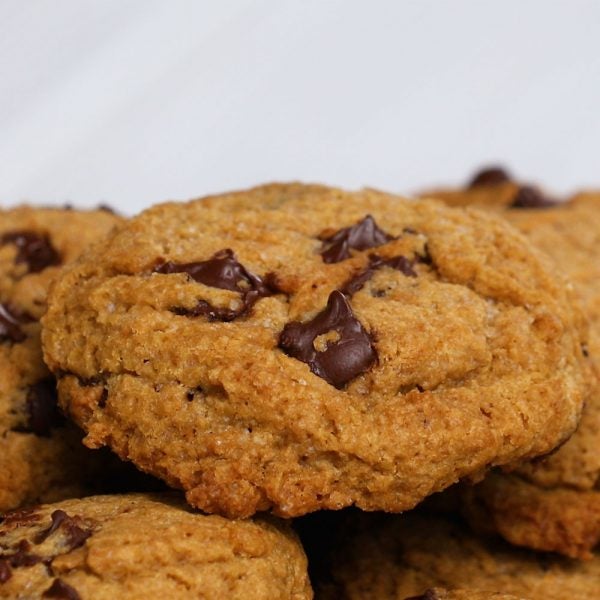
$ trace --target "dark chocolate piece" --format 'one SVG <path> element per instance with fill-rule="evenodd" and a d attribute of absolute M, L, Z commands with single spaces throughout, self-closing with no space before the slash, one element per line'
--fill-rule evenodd
<path fill-rule="evenodd" d="M 490 186 L 510 182 L 511 178 L 507 171 L 500 167 L 488 167 L 490 168 L 485 168 L 475 174 L 469 183 L 467 188 L 472 188 L 482 186 Z"/>
<path fill-rule="evenodd" d="M 537 189 L 531 186 L 521 186 L 518 191 L 511 205 L 511 208 L 517 208 L 532 209 L 547 208 L 555 206 L 556 202 L 546 197 Z"/>
<path fill-rule="evenodd" d="M 412 596 L 405 599 L 406 600 L 439 600 L 439 595 L 433 589 L 429 589 L 424 592 L 424 594 L 417 596 Z"/>
<path fill-rule="evenodd" d="M 49 598 L 63 600 L 80 600 L 80 596 L 76 590 L 71 586 L 59 578 L 57 578 L 47 590 L 42 593 L 42 598 Z"/>
<path fill-rule="evenodd" d="M 401 255 L 396 257 L 385 259 L 375 255 L 369 255 L 369 265 L 364 270 L 359 272 L 346 282 L 341 289 L 342 293 L 350 297 L 361 289 L 371 278 L 378 269 L 386 266 L 401 272 L 406 276 L 413 277 L 418 276 L 413 267 L 416 261 L 407 258 Z"/>
<path fill-rule="evenodd" d="M 51 515 L 52 522 L 50 527 L 39 534 L 34 540 L 35 544 L 40 544 L 56 531 L 59 529 L 64 532 L 70 551 L 84 544 L 87 539 L 92 535 L 92 531 L 88 529 L 84 529 L 79 526 L 80 519 L 76 517 L 72 517 L 62 510 L 56 510 Z"/>
<path fill-rule="evenodd" d="M 299 322 L 290 322 L 284 327 L 279 339 L 279 346 L 286 354 L 308 364 L 312 372 L 336 387 L 340 388 L 352 379 L 365 371 L 378 359 L 370 337 L 353 313 L 348 301 L 341 291 L 335 290 L 330 294 L 326 308 L 313 319 L 305 323 Z M 315 349 L 315 341 L 318 337 L 332 334 L 331 339 L 322 339 L 322 350 Z"/>
<path fill-rule="evenodd" d="M 30 386 L 26 398 L 26 404 L 29 418 L 26 431 L 31 432 L 39 436 L 49 436 L 52 429 L 63 424 L 65 420 L 58 408 L 57 401 L 56 381 L 53 377 L 49 377 Z"/>
<path fill-rule="evenodd" d="M 259 299 L 277 292 L 269 283 L 276 281 L 274 274 L 268 274 L 264 281 L 259 277 L 253 274 L 237 261 L 231 248 L 218 251 L 210 260 L 190 263 L 181 263 L 165 262 L 154 268 L 154 272 L 165 274 L 186 272 L 193 280 L 208 286 L 240 293 L 242 297 L 241 307 L 234 309 L 213 307 L 210 303 L 200 299 L 194 308 L 190 309 L 175 307 L 171 310 L 176 314 L 189 317 L 206 316 L 211 322 L 215 320 L 229 322 L 248 312 Z"/>
<path fill-rule="evenodd" d="M 196 281 L 208 286 L 243 293 L 251 289 L 259 291 L 264 287 L 262 280 L 245 269 L 236 259 L 232 249 L 225 249 L 218 252 L 210 259 L 206 261 L 183 263 L 166 262 L 154 269 L 155 272 L 167 274 L 184 272 Z"/>
<path fill-rule="evenodd" d="M 0 342 L 7 341 L 15 343 L 19 343 L 25 340 L 27 336 L 22 330 L 20 326 L 22 323 L 22 316 L 18 314 L 7 306 L 1 303 L 0 304 Z"/>
<path fill-rule="evenodd" d="M 37 507 L 25 508 L 27 509 L 14 510 L 7 513 L 0 518 L 0 522 L 3 526 L 12 525 L 17 527 L 39 521 L 41 517 L 37 512 Z"/>
<path fill-rule="evenodd" d="M 36 273 L 41 271 L 48 267 L 61 264 L 61 257 L 54 247 L 53 247 L 49 238 L 46 234 L 41 234 L 31 231 L 15 231 L 3 235 L 0 239 L 1 244 L 13 243 L 17 248 L 17 255 L 15 261 L 17 264 L 25 262 L 28 266 L 29 272 Z"/>
<path fill-rule="evenodd" d="M 10 579 L 12 575 L 12 571 L 10 565 L 8 561 L 4 559 L 0 559 L 0 584 L 6 583 Z"/>
<path fill-rule="evenodd" d="M 351 257 L 350 249 L 360 250 L 364 250 L 385 244 L 394 238 L 379 228 L 371 215 L 367 215 L 366 217 L 351 227 L 344 228 L 332 235 L 325 237 L 319 237 L 323 242 L 321 253 L 324 262 L 329 264 L 340 262 Z"/>
<path fill-rule="evenodd" d="M 9 553 L 3 555 L 3 559 L 8 561 L 11 567 L 15 568 L 32 566 L 43 561 L 42 557 L 33 553 L 29 552 L 31 545 L 27 540 L 21 540 L 17 546 L 17 549 Z"/>

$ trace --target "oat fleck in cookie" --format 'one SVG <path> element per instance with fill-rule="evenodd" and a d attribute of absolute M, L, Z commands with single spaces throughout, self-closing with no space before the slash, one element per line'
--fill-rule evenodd
<path fill-rule="evenodd" d="M 552 259 L 556 271 L 566 274 L 572 282 L 575 295 L 589 321 L 589 336 L 584 348 L 594 371 L 592 388 L 577 431 L 557 452 L 520 467 L 516 475 L 495 475 L 473 489 L 466 489 L 466 508 L 472 521 L 480 528 L 496 530 L 513 543 L 539 549 L 559 552 L 573 557 L 591 558 L 590 552 L 600 541 L 600 192 L 583 192 L 562 203 L 529 202 L 527 206 L 515 206 L 515 202 L 507 202 L 505 188 L 499 185 L 490 185 L 473 195 L 472 188 L 450 192 L 454 204 L 469 205 L 473 203 L 500 211 L 503 217 L 528 237 L 535 245 Z"/>
<path fill-rule="evenodd" d="M 299 543 L 289 527 L 275 520 L 233 521 L 192 512 L 176 495 L 127 494 L 119 496 L 96 496 L 40 506 L 25 510 L 6 514 L 0 524 L 0 598 L 59 598 L 63 600 L 163 598 L 176 599 L 192 598 L 273 599 L 307 600 L 313 597 L 307 574 L 306 559 Z"/>
<path fill-rule="evenodd" d="M 54 288 L 44 323 L 45 359 L 59 378 L 60 405 L 87 432 L 86 443 L 92 447 L 108 445 L 120 456 L 186 492 L 187 501 L 205 511 L 240 517 L 266 510 L 293 517 L 323 508 L 337 509 L 354 504 L 369 510 L 402 511 L 466 475 L 548 452 L 568 436 L 577 423 L 587 384 L 579 322 L 569 304 L 563 281 L 522 238 L 498 219 L 450 209 L 436 203 L 416 203 L 375 191 L 351 193 L 322 186 L 269 185 L 182 204 L 171 203 L 152 208 L 124 226 L 64 275 Z"/>
<path fill-rule="evenodd" d="M 104 235 L 121 220 L 103 211 L 75 211 L 71 210 L 19 207 L 0 211 L 0 510 L 7 510 L 26 503 L 49 501 L 81 493 L 85 488 L 84 481 L 94 477 L 93 465 L 106 466 L 104 462 L 80 445 L 81 433 L 67 422 L 57 407 L 56 383 L 43 362 L 40 339 L 40 319 L 45 310 L 47 289 L 63 265 L 73 262 L 90 244 Z"/>

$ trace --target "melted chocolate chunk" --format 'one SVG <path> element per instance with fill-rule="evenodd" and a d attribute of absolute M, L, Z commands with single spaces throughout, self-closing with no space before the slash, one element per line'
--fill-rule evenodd
<path fill-rule="evenodd" d="M 291 322 L 284 327 L 279 339 L 279 346 L 288 355 L 308 364 L 312 372 L 334 386 L 340 388 L 352 379 L 365 371 L 378 359 L 370 337 L 353 313 L 348 301 L 341 291 L 335 290 L 330 294 L 326 308 L 313 319 L 305 323 Z M 315 349 L 315 339 L 324 335 L 322 350 Z M 331 339 L 326 339 L 328 334 L 333 334 Z"/>
<path fill-rule="evenodd" d="M 14 311 L 4 304 L 0 303 L 0 342 L 9 341 L 13 343 L 19 343 L 25 340 L 27 336 L 22 330 L 20 326 L 23 322 L 22 316 Z"/>
<path fill-rule="evenodd" d="M 529 186 L 521 186 L 518 191 L 511 205 L 511 208 L 521 208 L 530 209 L 547 208 L 555 206 L 556 202 L 544 196 L 540 191 L 533 187 Z"/>
<path fill-rule="evenodd" d="M 8 561 L 4 559 L 0 559 L 0 584 L 6 583 L 11 577 L 12 573 L 10 565 Z"/>
<path fill-rule="evenodd" d="M 376 255 L 370 255 L 368 267 L 354 276 L 345 283 L 341 289 L 343 294 L 350 297 L 361 289 L 371 278 L 378 269 L 386 266 L 401 272 L 406 276 L 414 277 L 418 276 L 413 267 L 416 261 L 412 260 L 400 255 L 400 256 L 384 259 Z"/>
<path fill-rule="evenodd" d="M 80 597 L 77 591 L 71 586 L 59 578 L 57 578 L 47 590 L 42 593 L 42 598 L 50 598 L 62 600 L 80 600 Z"/>
<path fill-rule="evenodd" d="M 232 250 L 225 249 L 218 252 L 210 259 L 206 261 L 187 263 L 164 262 L 155 268 L 154 272 L 166 274 L 186 272 L 193 280 L 208 286 L 240 293 L 242 297 L 241 307 L 234 309 L 214 307 L 209 303 L 201 299 L 194 308 L 190 309 L 178 307 L 171 309 L 176 314 L 191 317 L 204 316 L 213 321 L 231 321 L 248 312 L 259 299 L 274 294 L 277 290 L 270 284 L 276 280 L 274 274 L 269 274 L 264 281 L 259 277 L 253 274 L 237 261 Z"/>
<path fill-rule="evenodd" d="M 243 293 L 250 289 L 261 290 L 264 286 L 262 280 L 245 269 L 236 259 L 232 249 L 225 249 L 218 252 L 209 260 L 189 263 L 179 263 L 167 262 L 155 268 L 155 272 L 168 274 L 184 272 L 196 281 L 208 286 Z"/>
<path fill-rule="evenodd" d="M 510 182 L 511 178 L 507 171 L 500 167 L 490 167 L 481 170 L 475 174 L 469 183 L 467 187 L 472 188 L 480 186 L 485 186 L 498 185 L 504 183 Z"/>
<path fill-rule="evenodd" d="M 35 273 L 39 272 L 50 266 L 59 265 L 61 262 L 61 257 L 52 245 L 48 236 L 31 231 L 18 231 L 4 234 L 0 239 L 1 244 L 13 243 L 17 248 L 16 264 L 26 263 L 30 272 Z"/>
<path fill-rule="evenodd" d="M 40 544 L 56 531 L 60 529 L 64 534 L 69 547 L 69 551 L 81 546 L 92 534 L 91 530 L 81 528 L 78 523 L 80 520 L 76 517 L 72 517 L 62 510 L 56 510 L 51 515 L 52 522 L 49 528 L 40 533 L 34 540 L 35 544 Z"/>
<path fill-rule="evenodd" d="M 405 599 L 406 600 L 439 600 L 439 595 L 432 589 L 428 589 L 430 590 L 426 590 L 424 594 L 417 596 L 412 596 Z"/>
<path fill-rule="evenodd" d="M 4 555 L 2 558 L 8 561 L 9 565 L 14 568 L 32 566 L 43 561 L 42 557 L 30 552 L 31 544 L 26 540 L 21 540 L 17 546 L 16 550 Z"/>
<path fill-rule="evenodd" d="M 196 305 L 196 306 L 191 309 L 176 307 L 171 310 L 176 314 L 182 316 L 193 317 L 204 316 L 210 321 L 217 321 L 228 322 L 232 321 L 246 312 L 249 308 L 244 304 L 238 309 L 233 309 L 213 307 L 211 304 L 203 300 L 199 300 Z"/>
<path fill-rule="evenodd" d="M 351 227 L 344 228 L 330 236 L 320 238 L 323 242 L 321 253 L 324 262 L 329 264 L 340 262 L 351 257 L 350 249 L 360 250 L 364 250 L 382 245 L 386 243 L 394 238 L 379 228 L 371 215 L 367 215 L 366 217 Z"/>
<path fill-rule="evenodd" d="M 54 378 L 49 377 L 34 384 L 29 388 L 26 399 L 26 404 L 29 417 L 28 423 L 25 431 L 34 433 L 39 436 L 49 436 L 52 429 L 61 425 L 64 423 L 64 417 L 58 409 L 57 400 L 56 382 Z"/>
<path fill-rule="evenodd" d="M 14 510 L 7 513 L 0 519 L 0 523 L 4 526 L 11 525 L 17 527 L 35 522 L 40 520 L 40 515 L 36 512 L 37 508 L 30 508 L 18 510 Z"/>

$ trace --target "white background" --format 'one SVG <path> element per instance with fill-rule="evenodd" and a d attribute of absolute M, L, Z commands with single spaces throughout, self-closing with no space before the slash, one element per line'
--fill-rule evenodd
<path fill-rule="evenodd" d="M 416 0 L 412 1 L 272 0 L 201 1 L 189 0 L 0 0 L 0 203 L 7 204 L 25 200 L 48 204 L 70 202 L 86 207 L 103 201 L 130 213 L 167 198 L 182 199 L 271 180 L 301 179 L 352 187 L 367 185 L 406 192 L 436 183 L 461 183 L 477 165 L 491 161 L 503 161 L 524 179 L 538 181 L 559 192 L 600 182 L 600 2 L 589 0 Z"/>

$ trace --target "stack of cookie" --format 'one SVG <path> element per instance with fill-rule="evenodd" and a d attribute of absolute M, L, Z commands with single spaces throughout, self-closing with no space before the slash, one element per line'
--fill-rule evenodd
<path fill-rule="evenodd" d="M 127 222 L 107 213 L 18 209 L 0 214 L 0 329 L 6 384 L 0 399 L 0 423 L 7 465 L 0 471 L 0 510 L 9 511 L 0 525 L 0 597 L 27 598 L 310 598 L 305 552 L 288 522 L 294 517 L 308 555 L 317 598 L 588 598 L 597 567 L 592 550 L 600 535 L 598 499 L 600 408 L 594 359 L 600 348 L 595 250 L 600 247 L 599 197 L 589 195 L 547 210 L 539 228 L 533 225 L 548 202 L 537 190 L 516 184 L 496 169 L 482 174 L 468 190 L 435 194 L 442 199 L 412 201 L 374 190 L 351 193 L 318 185 L 269 185 L 241 192 L 154 207 Z M 146 492 L 157 484 L 140 471 L 181 492 Z"/>

